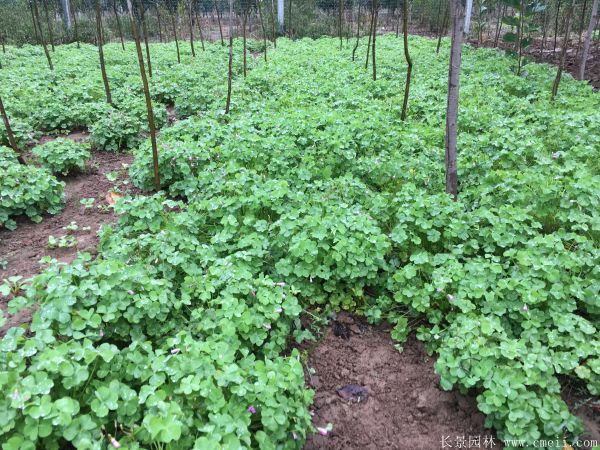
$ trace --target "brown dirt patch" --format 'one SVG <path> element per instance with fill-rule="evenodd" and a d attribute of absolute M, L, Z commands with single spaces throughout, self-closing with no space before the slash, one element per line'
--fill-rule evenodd
<path fill-rule="evenodd" d="M 544 49 L 542 49 L 542 39 L 538 37 L 533 42 L 531 46 L 524 50 L 524 56 L 531 58 L 538 63 L 546 63 L 558 66 L 560 61 L 560 55 L 563 38 L 558 37 L 556 51 L 554 47 L 553 37 L 549 37 L 546 42 Z M 586 66 L 584 79 L 588 81 L 596 91 L 600 89 L 600 44 L 596 41 L 592 41 Z M 569 73 L 576 78 L 578 77 L 579 63 L 579 59 L 583 47 L 583 43 L 579 43 L 580 49 L 577 51 L 578 41 L 578 37 L 574 37 L 569 40 L 565 61 L 565 71 Z M 496 48 L 503 50 L 510 48 L 508 44 L 502 41 L 502 35 L 508 30 L 504 27 L 499 39 L 497 47 L 494 44 L 495 34 L 485 35 L 480 43 L 476 38 L 471 38 L 465 41 L 474 47 Z M 419 27 L 411 27 L 409 33 L 434 39 L 438 39 L 438 33 L 427 28 Z"/>
<path fill-rule="evenodd" d="M 326 328 L 323 340 L 309 353 L 308 366 L 316 371 L 312 374 L 307 374 L 307 384 L 315 390 L 313 423 L 317 427 L 324 427 L 329 423 L 333 423 L 333 430 L 327 436 L 315 435 L 310 436 L 304 450 L 326 449 L 337 450 L 396 449 L 433 450 L 442 448 L 442 438 L 447 437 L 447 442 L 456 447 L 457 439 L 465 438 L 467 445 L 470 437 L 481 437 L 481 448 L 502 448 L 493 431 L 484 428 L 484 415 L 478 411 L 474 399 L 456 392 L 445 392 L 439 386 L 439 377 L 433 370 L 434 358 L 427 355 L 424 344 L 412 337 L 406 342 L 401 353 L 396 349 L 386 326 L 372 327 L 361 319 L 341 313 L 338 318 L 349 330 L 349 336 L 338 329 L 334 334 L 334 324 Z M 341 399 L 336 390 L 348 384 L 357 384 L 365 387 L 370 395 L 364 402 L 350 404 Z M 484 439 L 493 436 L 496 447 L 484 447 Z"/>
<path fill-rule="evenodd" d="M 594 441 L 600 444 L 600 397 L 589 396 L 582 382 L 571 378 L 561 380 L 562 388 L 562 396 L 572 413 L 581 419 L 585 429 L 584 433 L 580 437 L 580 441 Z M 590 450 L 592 446 L 581 445 L 581 450 Z"/>
<path fill-rule="evenodd" d="M 552 38 L 547 41 L 544 49 L 542 49 L 542 39 L 535 39 L 532 45 L 524 51 L 524 55 L 531 58 L 538 63 L 545 63 L 558 66 L 560 62 L 560 56 L 562 43 L 563 39 L 559 38 L 555 52 Z M 584 79 L 588 81 L 593 87 L 596 90 L 600 89 L 600 45 L 596 42 L 592 42 L 590 46 L 590 50 L 586 66 Z M 573 76 L 578 79 L 579 63 L 583 45 L 581 42 L 579 52 L 577 49 L 577 38 L 569 41 L 565 59 L 565 66 L 564 70 Z M 480 46 L 493 47 L 493 41 L 487 40 L 479 44 L 474 40 L 469 40 L 470 44 L 476 47 Z M 502 50 L 506 49 L 508 44 L 504 43 L 501 39 L 498 44 L 498 48 Z"/>
<path fill-rule="evenodd" d="M 87 165 L 85 172 L 61 179 L 65 182 L 65 206 L 62 212 L 56 216 L 46 215 L 41 223 L 33 223 L 25 217 L 17 218 L 17 229 L 13 231 L 0 229 L 0 259 L 3 263 L 0 267 L 0 283 L 9 277 L 19 275 L 26 279 L 36 274 L 41 270 L 40 259 L 44 256 L 48 255 L 62 262 L 71 262 L 76 256 L 77 252 L 85 250 L 95 254 L 98 241 L 97 232 L 101 225 L 116 221 L 116 216 L 108 206 L 106 198 L 107 193 L 112 191 L 117 182 L 109 181 L 106 176 L 109 172 L 121 170 L 124 175 L 123 164 L 130 164 L 134 157 L 129 154 L 115 154 L 103 152 L 95 152 Z M 58 238 L 69 233 L 64 228 L 74 220 L 80 229 L 71 233 L 78 241 L 77 247 L 48 249 L 48 237 L 52 235 Z M 1 298 L 0 305 L 8 320 L 0 329 L 0 337 L 10 328 L 30 320 L 31 312 L 27 310 L 10 317 L 7 312 L 7 298 Z M 79 202 L 84 198 L 95 198 L 94 207 L 87 209 Z M 73 138 L 79 139 L 86 136 L 80 133 Z M 46 142 L 49 138 L 43 138 L 41 142 Z M 81 230 L 89 226 L 89 230 Z"/>
<path fill-rule="evenodd" d="M 590 54 L 586 63 L 585 79 L 597 90 L 600 89 L 600 47 L 596 44 L 590 47 Z M 536 62 L 544 62 L 549 64 L 558 65 L 560 61 L 560 48 L 557 48 L 556 52 L 549 50 L 542 51 L 540 43 L 528 51 L 528 55 L 536 60 Z M 577 78 L 579 69 L 581 50 L 578 54 L 575 42 L 574 47 L 567 50 L 565 61 L 565 70 Z"/>

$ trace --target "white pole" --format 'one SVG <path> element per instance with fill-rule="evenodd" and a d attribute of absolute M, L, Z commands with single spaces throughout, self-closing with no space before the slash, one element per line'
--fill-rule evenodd
<path fill-rule="evenodd" d="M 445 155 L 446 173 L 446 192 L 452 195 L 457 201 L 458 191 L 457 158 L 457 143 L 459 96 L 460 73 L 461 67 L 463 34 L 461 29 L 464 24 L 464 10 L 462 0 L 451 0 L 450 9 L 452 20 L 452 33 L 449 69 L 448 94 L 446 121 Z"/>
<path fill-rule="evenodd" d="M 284 29 L 284 9 L 285 3 L 284 5 L 284 0 L 277 0 L 277 15 L 279 27 L 280 32 L 283 33 Z"/>
<path fill-rule="evenodd" d="M 467 0 L 466 9 L 465 19 L 464 28 L 464 34 L 468 36 L 470 30 L 471 16 L 472 14 L 473 0 Z"/>
<path fill-rule="evenodd" d="M 63 12 L 63 21 L 67 29 L 71 29 L 72 24 L 71 20 L 70 9 L 70 0 L 61 0 Z"/>

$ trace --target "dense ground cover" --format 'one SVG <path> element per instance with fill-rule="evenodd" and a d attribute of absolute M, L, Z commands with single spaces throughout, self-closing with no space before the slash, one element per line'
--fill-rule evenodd
<path fill-rule="evenodd" d="M 37 222 L 42 221 L 42 214 L 46 212 L 56 214 L 62 209 L 64 184 L 56 179 L 47 169 L 30 166 L 20 165 L 14 151 L 8 147 L 0 146 L 0 225 L 13 230 L 16 226 L 14 216 L 25 215 L 30 219 Z"/>
<path fill-rule="evenodd" d="M 600 313 L 600 165 L 600 100 L 589 87 L 566 76 L 558 99 L 550 104 L 549 94 L 554 74 L 547 66 L 529 65 L 527 75 L 519 78 L 510 69 L 512 62 L 495 51 L 465 48 L 462 77 L 459 155 L 460 201 L 455 203 L 444 193 L 443 128 L 447 79 L 447 48 L 436 56 L 434 41 L 410 39 L 415 67 L 408 122 L 399 121 L 405 69 L 399 40 L 385 36 L 378 40 L 378 81 L 372 81 L 361 62 L 353 62 L 335 39 L 279 41 L 267 64 L 253 57 L 245 81 L 237 63 L 232 112 L 224 115 L 226 49 L 217 44 L 177 65 L 173 45 L 153 45 L 153 91 L 157 113 L 173 102 L 181 119 L 158 136 L 162 193 L 125 199 L 115 206 L 122 216 L 116 226 L 103 228 L 98 258 L 83 255 L 70 265 L 52 264 L 13 300 L 13 308 L 39 303 L 30 327 L 13 328 L 1 342 L 0 377 L 0 431 L 7 448 L 58 448 L 68 441 L 78 448 L 101 448 L 117 438 L 123 447 L 220 448 L 299 448 L 311 426 L 308 410 L 312 394 L 305 389 L 300 354 L 288 351 L 288 337 L 306 338 L 299 319 L 303 311 L 318 314 L 342 308 L 394 324 L 393 338 L 405 341 L 412 317 L 426 318 L 416 332 L 439 356 L 436 366 L 443 387 L 475 391 L 479 407 L 502 439 L 575 438 L 582 428 L 561 398 L 559 378 L 574 378 L 592 395 L 600 394 L 600 343 L 597 330 Z M 153 189 L 150 144 L 142 141 L 144 108 L 133 54 L 110 44 L 105 51 L 116 104 L 106 107 L 94 48 L 57 47 L 55 75 L 43 68 L 41 49 L 10 49 L 0 89 L 25 141 L 35 132 L 89 127 L 93 145 L 110 150 L 136 148 L 130 175 L 137 187 Z"/>

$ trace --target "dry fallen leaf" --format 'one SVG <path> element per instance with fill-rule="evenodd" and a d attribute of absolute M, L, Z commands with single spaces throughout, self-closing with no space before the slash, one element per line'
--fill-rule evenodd
<path fill-rule="evenodd" d="M 115 204 L 117 200 L 121 199 L 123 196 L 123 194 L 114 191 L 110 191 L 106 196 L 106 200 L 109 205 L 113 205 Z"/>

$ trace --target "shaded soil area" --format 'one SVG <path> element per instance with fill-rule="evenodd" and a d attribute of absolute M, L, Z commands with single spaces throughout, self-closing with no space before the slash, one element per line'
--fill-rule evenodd
<path fill-rule="evenodd" d="M 442 440 L 456 448 L 458 443 L 465 442 L 468 449 L 469 438 L 480 441 L 481 448 L 503 448 L 493 432 L 484 427 L 484 416 L 478 410 L 474 399 L 456 392 L 445 392 L 439 386 L 439 377 L 433 370 L 434 358 L 427 355 L 424 344 L 411 337 L 405 344 L 401 352 L 396 349 L 386 326 L 372 327 L 361 319 L 341 313 L 336 321 L 325 330 L 325 335 L 318 345 L 309 351 L 308 366 L 315 371 L 306 375 L 307 384 L 315 390 L 313 423 L 317 427 L 326 427 L 330 422 L 334 428 L 326 435 L 316 434 L 309 437 L 304 450 L 328 449 L 335 450 L 393 449 L 430 450 L 442 448 Z M 348 388 L 337 392 L 350 383 L 366 389 L 359 402 L 346 400 Z M 488 445 L 493 438 L 495 445 Z"/>
<path fill-rule="evenodd" d="M 333 428 L 324 435 L 319 433 L 310 436 L 303 450 L 382 450 L 395 449 L 433 450 L 445 448 L 504 448 L 492 429 L 484 428 L 484 415 L 478 411 L 474 397 L 462 395 L 458 391 L 446 392 L 439 387 L 439 377 L 433 369 L 435 358 L 427 355 L 424 344 L 411 335 L 399 352 L 390 336 L 391 327 L 384 325 L 373 327 L 363 319 L 342 312 L 333 323 L 325 328 L 322 340 L 312 348 L 302 344 L 301 349 L 308 353 L 306 382 L 315 392 L 313 414 L 313 426 L 325 429 L 329 423 Z M 563 385 L 563 397 L 572 412 L 582 420 L 585 431 L 579 438 L 582 450 L 592 449 L 583 442 L 600 442 L 600 400 L 586 394 L 584 387 L 566 379 L 560 381 Z"/>
<path fill-rule="evenodd" d="M 544 46 L 541 39 L 535 39 L 531 46 L 525 49 L 523 54 L 538 63 L 545 63 L 558 66 L 560 61 L 560 55 L 563 38 L 557 38 L 557 45 L 555 50 L 553 38 L 548 38 Z M 600 43 L 594 40 L 591 44 L 584 77 L 596 90 L 600 90 Z M 569 40 L 565 61 L 565 71 L 569 73 L 576 78 L 578 77 L 579 61 L 583 47 L 583 42 L 579 43 L 577 37 Z M 484 36 L 481 42 L 473 38 L 466 40 L 471 46 L 478 47 L 496 48 L 503 50 L 508 49 L 508 44 L 502 41 L 502 36 L 507 30 L 503 29 L 498 41 L 498 45 L 494 46 L 495 36 Z M 439 35 L 437 32 L 427 28 L 417 27 L 410 27 L 411 34 L 437 39 Z"/>
<path fill-rule="evenodd" d="M 594 441 L 600 444 L 600 397 L 590 397 L 582 383 L 576 382 L 571 379 L 561 380 L 562 388 L 562 396 L 572 413 L 578 416 L 582 421 L 585 431 L 580 438 L 581 441 Z M 594 447 L 589 445 L 582 445 L 581 450 L 588 450 Z"/>
<path fill-rule="evenodd" d="M 107 196 L 120 181 L 109 181 L 107 174 L 112 173 L 122 180 L 127 176 L 123 165 L 132 163 L 133 156 L 129 154 L 115 154 L 103 152 L 95 152 L 87 165 L 86 170 L 82 173 L 62 178 L 65 183 L 65 206 L 62 212 L 56 216 L 46 215 L 41 223 L 33 223 L 25 217 L 17 218 L 17 230 L 11 231 L 0 228 L 0 283 L 9 277 L 18 275 L 26 279 L 41 271 L 40 259 L 44 256 L 50 256 L 62 262 L 71 262 L 79 251 L 88 251 L 94 254 L 98 243 L 97 231 L 103 224 L 115 221 L 116 217 L 111 208 Z M 0 337 L 11 327 L 30 320 L 31 312 L 26 310 L 11 317 L 7 312 L 7 298 L 0 298 L 0 306 L 7 317 L 7 321 L 0 329 Z M 76 239 L 76 246 L 49 249 L 49 235 L 59 239 L 69 234 Z M 87 209 L 79 202 L 85 198 L 94 200 L 93 205 Z M 78 133 L 69 136 L 77 140 L 85 138 L 84 133 Z M 78 227 L 77 231 L 65 229 L 74 221 Z M 127 185 L 120 184 L 122 189 L 128 189 Z M 50 139 L 45 137 L 40 142 L 46 142 Z"/>
<path fill-rule="evenodd" d="M 525 50 L 524 55 L 539 63 L 545 63 L 558 66 L 560 62 L 561 44 L 561 39 L 558 40 L 556 50 L 554 50 L 553 42 L 547 41 L 543 49 L 542 40 L 536 39 L 530 47 Z M 600 46 L 597 42 L 593 42 L 590 47 L 590 51 L 586 65 L 585 75 L 584 79 L 588 81 L 596 90 L 600 89 Z M 564 70 L 577 79 L 583 45 L 581 44 L 579 52 L 577 48 L 577 41 L 569 43 L 566 54 Z M 480 44 L 475 41 L 468 41 L 471 45 L 478 46 L 493 47 L 493 41 L 486 41 Z M 498 45 L 500 49 L 506 49 L 508 45 L 500 40 Z"/>
<path fill-rule="evenodd" d="M 586 64 L 585 77 L 596 90 L 600 89 L 600 46 L 597 44 L 590 48 L 590 54 Z M 542 51 L 540 43 L 528 51 L 528 55 L 536 60 L 536 62 L 543 62 L 556 65 L 559 65 L 560 51 L 558 47 L 556 52 L 547 49 Z M 565 70 L 577 78 L 579 69 L 579 59 L 581 55 L 581 50 L 578 55 L 576 47 L 567 49 L 565 64 Z"/>

